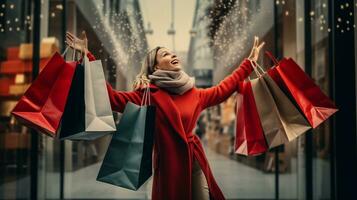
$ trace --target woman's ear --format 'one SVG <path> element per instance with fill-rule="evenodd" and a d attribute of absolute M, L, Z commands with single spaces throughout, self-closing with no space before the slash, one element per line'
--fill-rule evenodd
<path fill-rule="evenodd" d="M 155 72 L 158 68 L 159 69 L 157 64 L 156 66 L 155 64 L 154 69 Z"/>

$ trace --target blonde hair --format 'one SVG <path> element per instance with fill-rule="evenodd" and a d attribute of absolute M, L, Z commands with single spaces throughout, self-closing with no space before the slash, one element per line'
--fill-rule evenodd
<path fill-rule="evenodd" d="M 135 90 L 148 87 L 150 83 L 150 78 L 149 80 L 148 75 L 152 74 L 154 72 L 154 68 L 157 63 L 156 60 L 156 56 L 159 49 L 161 48 L 163 48 L 158 46 L 153 49 L 149 51 L 144 59 L 140 72 L 136 77 L 133 84 L 133 89 Z"/>

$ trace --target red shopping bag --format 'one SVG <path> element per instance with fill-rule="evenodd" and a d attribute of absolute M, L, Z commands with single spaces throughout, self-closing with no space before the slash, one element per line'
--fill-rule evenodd
<path fill-rule="evenodd" d="M 39 131 L 54 137 L 59 127 L 60 121 L 63 114 L 69 91 L 76 65 L 76 62 L 66 62 L 61 55 L 56 52 L 48 62 L 46 66 L 32 84 L 19 101 L 13 110 L 12 113 L 19 121 L 26 125 Z"/>
<path fill-rule="evenodd" d="M 314 82 L 298 65 L 292 58 L 284 58 L 278 62 L 275 58 L 271 53 L 267 51 L 266 53 L 273 61 L 275 65 L 270 70 L 269 68 L 268 73 L 272 78 L 287 95 L 295 102 L 297 106 L 313 128 L 315 128 L 334 114 L 338 110 L 332 101 L 321 90 Z"/>
<path fill-rule="evenodd" d="M 262 126 L 261 125 L 259 116 L 253 94 L 252 87 L 250 81 L 245 81 L 240 83 L 240 90 L 237 94 L 236 126 L 235 149 L 235 153 L 245 155 L 257 155 L 266 152 L 268 149 Z"/>

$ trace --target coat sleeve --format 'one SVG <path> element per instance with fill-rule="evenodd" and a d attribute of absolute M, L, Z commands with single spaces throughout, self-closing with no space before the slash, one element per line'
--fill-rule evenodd
<path fill-rule="evenodd" d="M 113 111 L 121 112 L 121 114 L 124 110 L 126 103 L 129 101 L 135 104 L 140 105 L 141 102 L 142 92 L 137 90 L 128 92 L 114 90 L 108 82 L 107 84 L 107 88 L 110 101 L 111 107 Z"/>
<path fill-rule="evenodd" d="M 253 69 L 249 60 L 248 59 L 244 59 L 238 68 L 236 69 L 228 76 L 217 85 L 209 88 L 199 88 L 200 103 L 203 109 L 207 108 L 208 107 L 216 105 L 224 101 L 230 96 L 237 90 L 239 86 L 239 82 L 242 81 L 248 77 L 249 75 L 253 70 Z"/>
<path fill-rule="evenodd" d="M 111 107 L 113 111 L 121 112 L 121 114 L 124 110 L 126 103 L 129 101 L 138 105 L 140 105 L 141 102 L 142 92 L 137 90 L 138 91 L 134 91 L 128 92 L 114 90 L 111 85 L 107 82 L 106 85 L 110 101 Z M 88 53 L 87 55 L 90 61 L 96 60 L 93 54 L 89 52 Z"/>
<path fill-rule="evenodd" d="M 87 56 L 90 61 L 94 61 L 96 59 L 94 55 L 90 52 L 89 53 L 88 51 Z"/>

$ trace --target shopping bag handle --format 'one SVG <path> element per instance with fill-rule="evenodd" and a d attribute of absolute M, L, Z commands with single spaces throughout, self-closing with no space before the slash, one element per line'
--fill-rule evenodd
<path fill-rule="evenodd" d="M 150 100 L 150 96 L 149 92 L 150 94 L 150 90 L 149 86 L 146 88 L 145 88 L 142 99 L 141 104 L 141 106 L 146 105 L 147 102 L 149 102 L 149 106 L 151 104 Z"/>
<path fill-rule="evenodd" d="M 65 48 L 64 52 L 60 55 L 64 58 L 67 53 L 67 52 L 70 47 L 69 45 L 66 45 L 66 50 Z M 77 56 L 76 54 L 77 52 L 78 51 L 73 48 L 72 62 L 73 61 L 74 61 Z M 75 40 L 74 39 L 73 44 L 75 44 Z M 81 48 L 81 55 L 83 51 L 82 50 Z"/>
<path fill-rule="evenodd" d="M 65 56 L 69 48 L 69 46 L 67 44 L 66 47 L 62 54 L 61 55 L 63 58 Z"/>
<path fill-rule="evenodd" d="M 258 77 L 262 76 L 265 72 L 266 73 L 265 71 L 257 62 L 250 59 L 248 59 L 250 62 L 254 71 Z"/>
<path fill-rule="evenodd" d="M 274 55 L 269 51 L 265 51 L 265 55 L 266 55 L 273 61 L 274 65 L 275 66 L 279 64 L 277 59 L 274 57 L 276 56 L 272 56 Z"/>
<path fill-rule="evenodd" d="M 65 48 L 64 52 L 60 55 L 64 58 L 68 51 L 69 48 L 71 48 L 67 45 L 66 50 Z M 76 56 L 76 51 L 74 48 L 73 51 L 72 61 L 74 61 Z"/>
<path fill-rule="evenodd" d="M 150 93 L 150 85 L 148 85 L 145 89 L 143 95 L 141 103 L 141 106 L 146 105 L 147 101 L 149 106 L 150 104 L 151 106 Z"/>
<path fill-rule="evenodd" d="M 86 53 L 84 52 L 82 48 L 81 47 L 80 54 L 80 60 L 82 60 L 82 64 L 84 62 L 84 58 L 87 57 Z"/>

